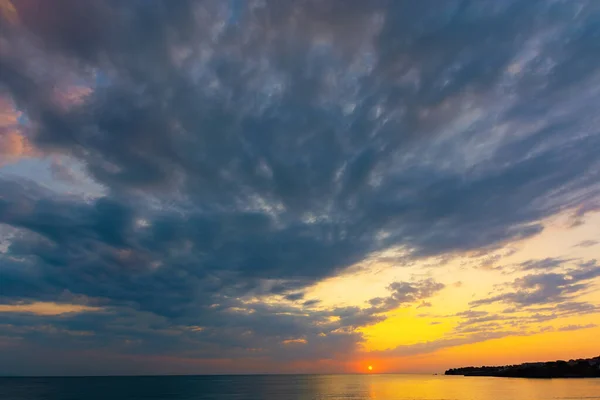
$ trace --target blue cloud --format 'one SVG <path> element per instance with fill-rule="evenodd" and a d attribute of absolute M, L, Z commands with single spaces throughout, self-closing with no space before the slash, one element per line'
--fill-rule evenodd
<path fill-rule="evenodd" d="M 383 250 L 402 247 L 412 259 L 494 248 L 541 232 L 541 219 L 569 210 L 600 207 L 600 136 L 594 127 L 598 97 L 597 12 L 594 2 L 551 3 L 544 1 L 346 2 L 268 1 L 261 4 L 213 1 L 91 2 L 34 0 L 15 4 L 21 22 L 1 31 L 7 50 L 0 56 L 0 93 L 13 99 L 35 129 L 29 138 L 40 152 L 67 155 L 85 166 L 85 174 L 104 189 L 91 199 L 61 194 L 0 170 L 0 222 L 19 231 L 0 258 L 2 269 L 1 301 L 56 301 L 67 293 L 113 311 L 99 317 L 106 329 L 85 314 L 64 319 L 49 318 L 55 336 L 69 330 L 95 332 L 78 340 L 108 344 L 148 342 L 138 350 L 149 354 L 163 345 L 172 352 L 184 351 L 183 337 L 203 338 L 195 357 L 248 355 L 239 348 L 267 348 L 269 357 L 316 355 L 325 347 L 344 354 L 363 339 L 352 329 L 381 320 L 383 312 L 406 302 L 421 302 L 444 286 L 434 281 L 392 287 L 392 296 L 363 309 L 318 310 L 317 298 L 302 303 L 316 309 L 299 316 L 296 308 L 249 307 L 244 298 L 277 295 L 295 303 L 303 299 L 303 289 Z M 502 294 L 493 301 L 526 304 L 565 299 L 581 290 L 595 273 L 581 270 L 572 277 L 582 282 L 579 286 L 559 275 L 545 274 L 517 282 L 517 292 Z M 54 90 L 73 81 L 89 83 L 93 91 L 81 102 L 66 108 L 57 105 Z M 299 352 L 266 344 L 304 338 L 308 345 Z M 34 330 L 43 320 L 11 316 L 8 325 L 17 326 L 17 318 Z M 130 319 L 126 338 L 109 326 Z M 549 260 L 522 268 L 555 267 L 559 261 Z M 136 327 L 137 319 L 148 315 L 157 322 Z M 543 288 L 524 297 L 519 290 L 532 285 Z M 43 333 L 28 337 L 34 343 L 51 337 Z M 177 332 L 178 340 L 165 340 L 166 332 Z M 231 314 L 233 309 L 247 310 L 245 315 Z"/>

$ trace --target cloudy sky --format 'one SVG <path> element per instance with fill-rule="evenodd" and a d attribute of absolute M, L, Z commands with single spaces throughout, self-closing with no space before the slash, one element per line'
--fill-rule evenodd
<path fill-rule="evenodd" d="M 364 372 L 369 364 L 378 372 L 437 372 L 455 366 L 597 356 L 600 315 L 600 1 L 454 1 L 254 0 L 160 1 L 0 0 L 0 375 L 315 372 Z"/>

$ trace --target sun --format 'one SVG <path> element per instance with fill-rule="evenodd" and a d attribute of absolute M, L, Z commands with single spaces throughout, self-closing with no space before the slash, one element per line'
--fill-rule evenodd
<path fill-rule="evenodd" d="M 370 364 L 368 367 L 369 372 L 370 371 L 374 370 L 373 369 L 373 368 Z"/>

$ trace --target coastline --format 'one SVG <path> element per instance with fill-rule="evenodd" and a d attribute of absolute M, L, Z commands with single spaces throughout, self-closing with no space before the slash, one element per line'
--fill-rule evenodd
<path fill-rule="evenodd" d="M 445 375 L 479 376 L 496 377 L 527 378 L 538 378 L 542 379 L 561 378 L 600 378 L 600 356 L 592 358 L 571 360 L 567 361 L 561 360 L 545 362 L 540 362 L 526 363 L 515 365 L 470 367 L 455 368 L 445 371 Z"/>

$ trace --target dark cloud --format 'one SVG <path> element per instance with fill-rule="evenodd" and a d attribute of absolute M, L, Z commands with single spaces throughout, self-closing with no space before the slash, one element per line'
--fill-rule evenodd
<path fill-rule="evenodd" d="M 391 293 L 390 297 L 381 298 L 381 297 L 370 299 L 371 309 L 381 312 L 393 310 L 403 304 L 409 304 L 419 302 L 417 301 L 428 299 L 441 290 L 446 286 L 430 278 L 415 282 L 394 282 L 389 285 L 388 289 Z M 422 301 L 419 307 L 427 306 L 426 302 Z"/>
<path fill-rule="evenodd" d="M 338 308 L 333 310 L 331 316 L 338 318 L 342 327 L 355 329 L 364 326 L 373 325 L 386 319 L 385 313 L 400 307 L 415 305 L 420 308 L 428 304 L 425 300 L 433 296 L 446 287 L 444 285 L 430 278 L 409 282 L 393 282 L 387 288 L 390 292 L 390 296 L 373 298 L 367 301 L 370 306 L 365 308 L 351 307 Z"/>
<path fill-rule="evenodd" d="M 600 243 L 600 241 L 592 240 L 586 240 L 577 244 L 576 247 L 581 247 L 585 248 L 595 246 L 595 245 Z"/>
<path fill-rule="evenodd" d="M 70 157 L 85 166 L 85 173 L 104 189 L 102 196 L 93 199 L 62 196 L 23 180 L 0 176 L 0 222 L 20 232 L 0 256 L 2 267 L 1 300 L 6 303 L 18 301 L 55 301 L 68 293 L 117 312 L 104 315 L 105 325 L 123 320 L 119 312 L 148 313 L 176 336 L 203 337 L 197 357 L 266 347 L 270 357 L 317 355 L 325 347 L 344 354 L 362 339 L 352 329 L 382 320 L 384 312 L 405 304 L 421 304 L 444 286 L 433 280 L 392 283 L 389 297 L 372 299 L 369 307 L 300 314 L 299 310 L 249 306 L 250 299 L 278 296 L 289 301 L 302 301 L 305 288 L 381 251 L 402 247 L 411 259 L 493 249 L 542 231 L 541 219 L 570 209 L 578 218 L 599 206 L 600 135 L 592 128 L 598 99 L 596 21 L 599 11 L 596 2 L 496 1 L 456 1 L 434 2 L 392 1 L 358 2 L 277 1 L 238 3 L 215 1 L 59 1 L 26 0 L 14 2 L 20 21 L 1 30 L 0 94 L 13 100 L 29 127 L 27 136 L 40 152 Z M 515 292 L 476 301 L 473 306 L 499 301 L 520 306 L 567 300 L 588 287 L 597 266 L 559 274 L 530 275 L 514 282 Z M 102 344 L 119 336 L 80 315 L 82 332 L 92 331 Z M 301 338 L 311 345 L 303 350 L 277 349 L 272 344 Z M 130 347 L 145 334 L 158 335 L 154 327 L 142 326 L 128 336 Z M 90 93 L 73 99 L 74 87 L 87 87 Z M 332 317 L 340 319 L 325 331 L 317 330 Z M 54 174 L 65 178 L 67 171 L 54 164 Z M 151 339 L 156 349 L 171 341 Z M 305 307 L 319 306 L 315 298 L 303 303 Z M 189 333 L 183 327 L 204 327 Z"/>
<path fill-rule="evenodd" d="M 562 273 L 557 272 L 527 275 L 523 277 L 515 279 L 508 287 L 515 291 L 510 291 L 486 298 L 473 301 L 469 304 L 474 307 L 498 302 L 522 306 L 539 305 L 557 303 L 570 300 L 576 295 L 580 294 L 591 287 L 593 279 L 600 277 L 600 267 L 594 259 Z"/>
<path fill-rule="evenodd" d="M 534 307 L 524 310 L 530 310 L 535 313 L 531 318 L 542 319 L 546 319 L 547 317 L 558 318 L 562 316 L 583 315 L 598 312 L 600 308 L 596 305 L 581 301 L 568 301 L 551 306 Z"/>
<path fill-rule="evenodd" d="M 296 293 L 292 293 L 285 296 L 286 299 L 292 301 L 302 300 L 304 297 L 304 293 L 298 292 Z M 307 303 L 302 303 L 305 304 Z"/>
<path fill-rule="evenodd" d="M 518 269 L 526 271 L 531 270 L 549 270 L 554 269 L 561 266 L 566 263 L 572 261 L 572 259 L 567 259 L 559 257 L 550 257 L 545 259 L 533 260 L 528 260 L 517 265 Z"/>
<path fill-rule="evenodd" d="M 305 301 L 301 304 L 305 307 L 311 307 L 316 305 L 320 303 L 320 300 L 316 299 L 312 299 L 310 300 Z"/>
<path fill-rule="evenodd" d="M 559 331 L 571 331 L 583 329 L 594 328 L 598 326 L 595 324 L 587 324 L 585 325 L 568 325 L 558 328 Z"/>
<path fill-rule="evenodd" d="M 447 334 L 447 338 L 462 338 L 484 332 L 488 334 L 498 334 L 502 336 L 519 335 L 526 335 L 553 330 L 553 326 L 543 324 L 556 320 L 578 316 L 582 316 L 599 313 L 600 309 L 597 305 L 582 301 L 560 300 L 554 303 L 549 299 L 549 304 L 534 304 L 528 305 L 520 304 L 516 307 L 505 308 L 500 312 L 483 310 L 479 308 L 472 308 L 458 313 L 443 315 L 431 315 L 427 317 L 456 320 L 453 330 Z M 485 304 L 495 305 L 497 302 L 489 302 L 486 298 Z"/>

